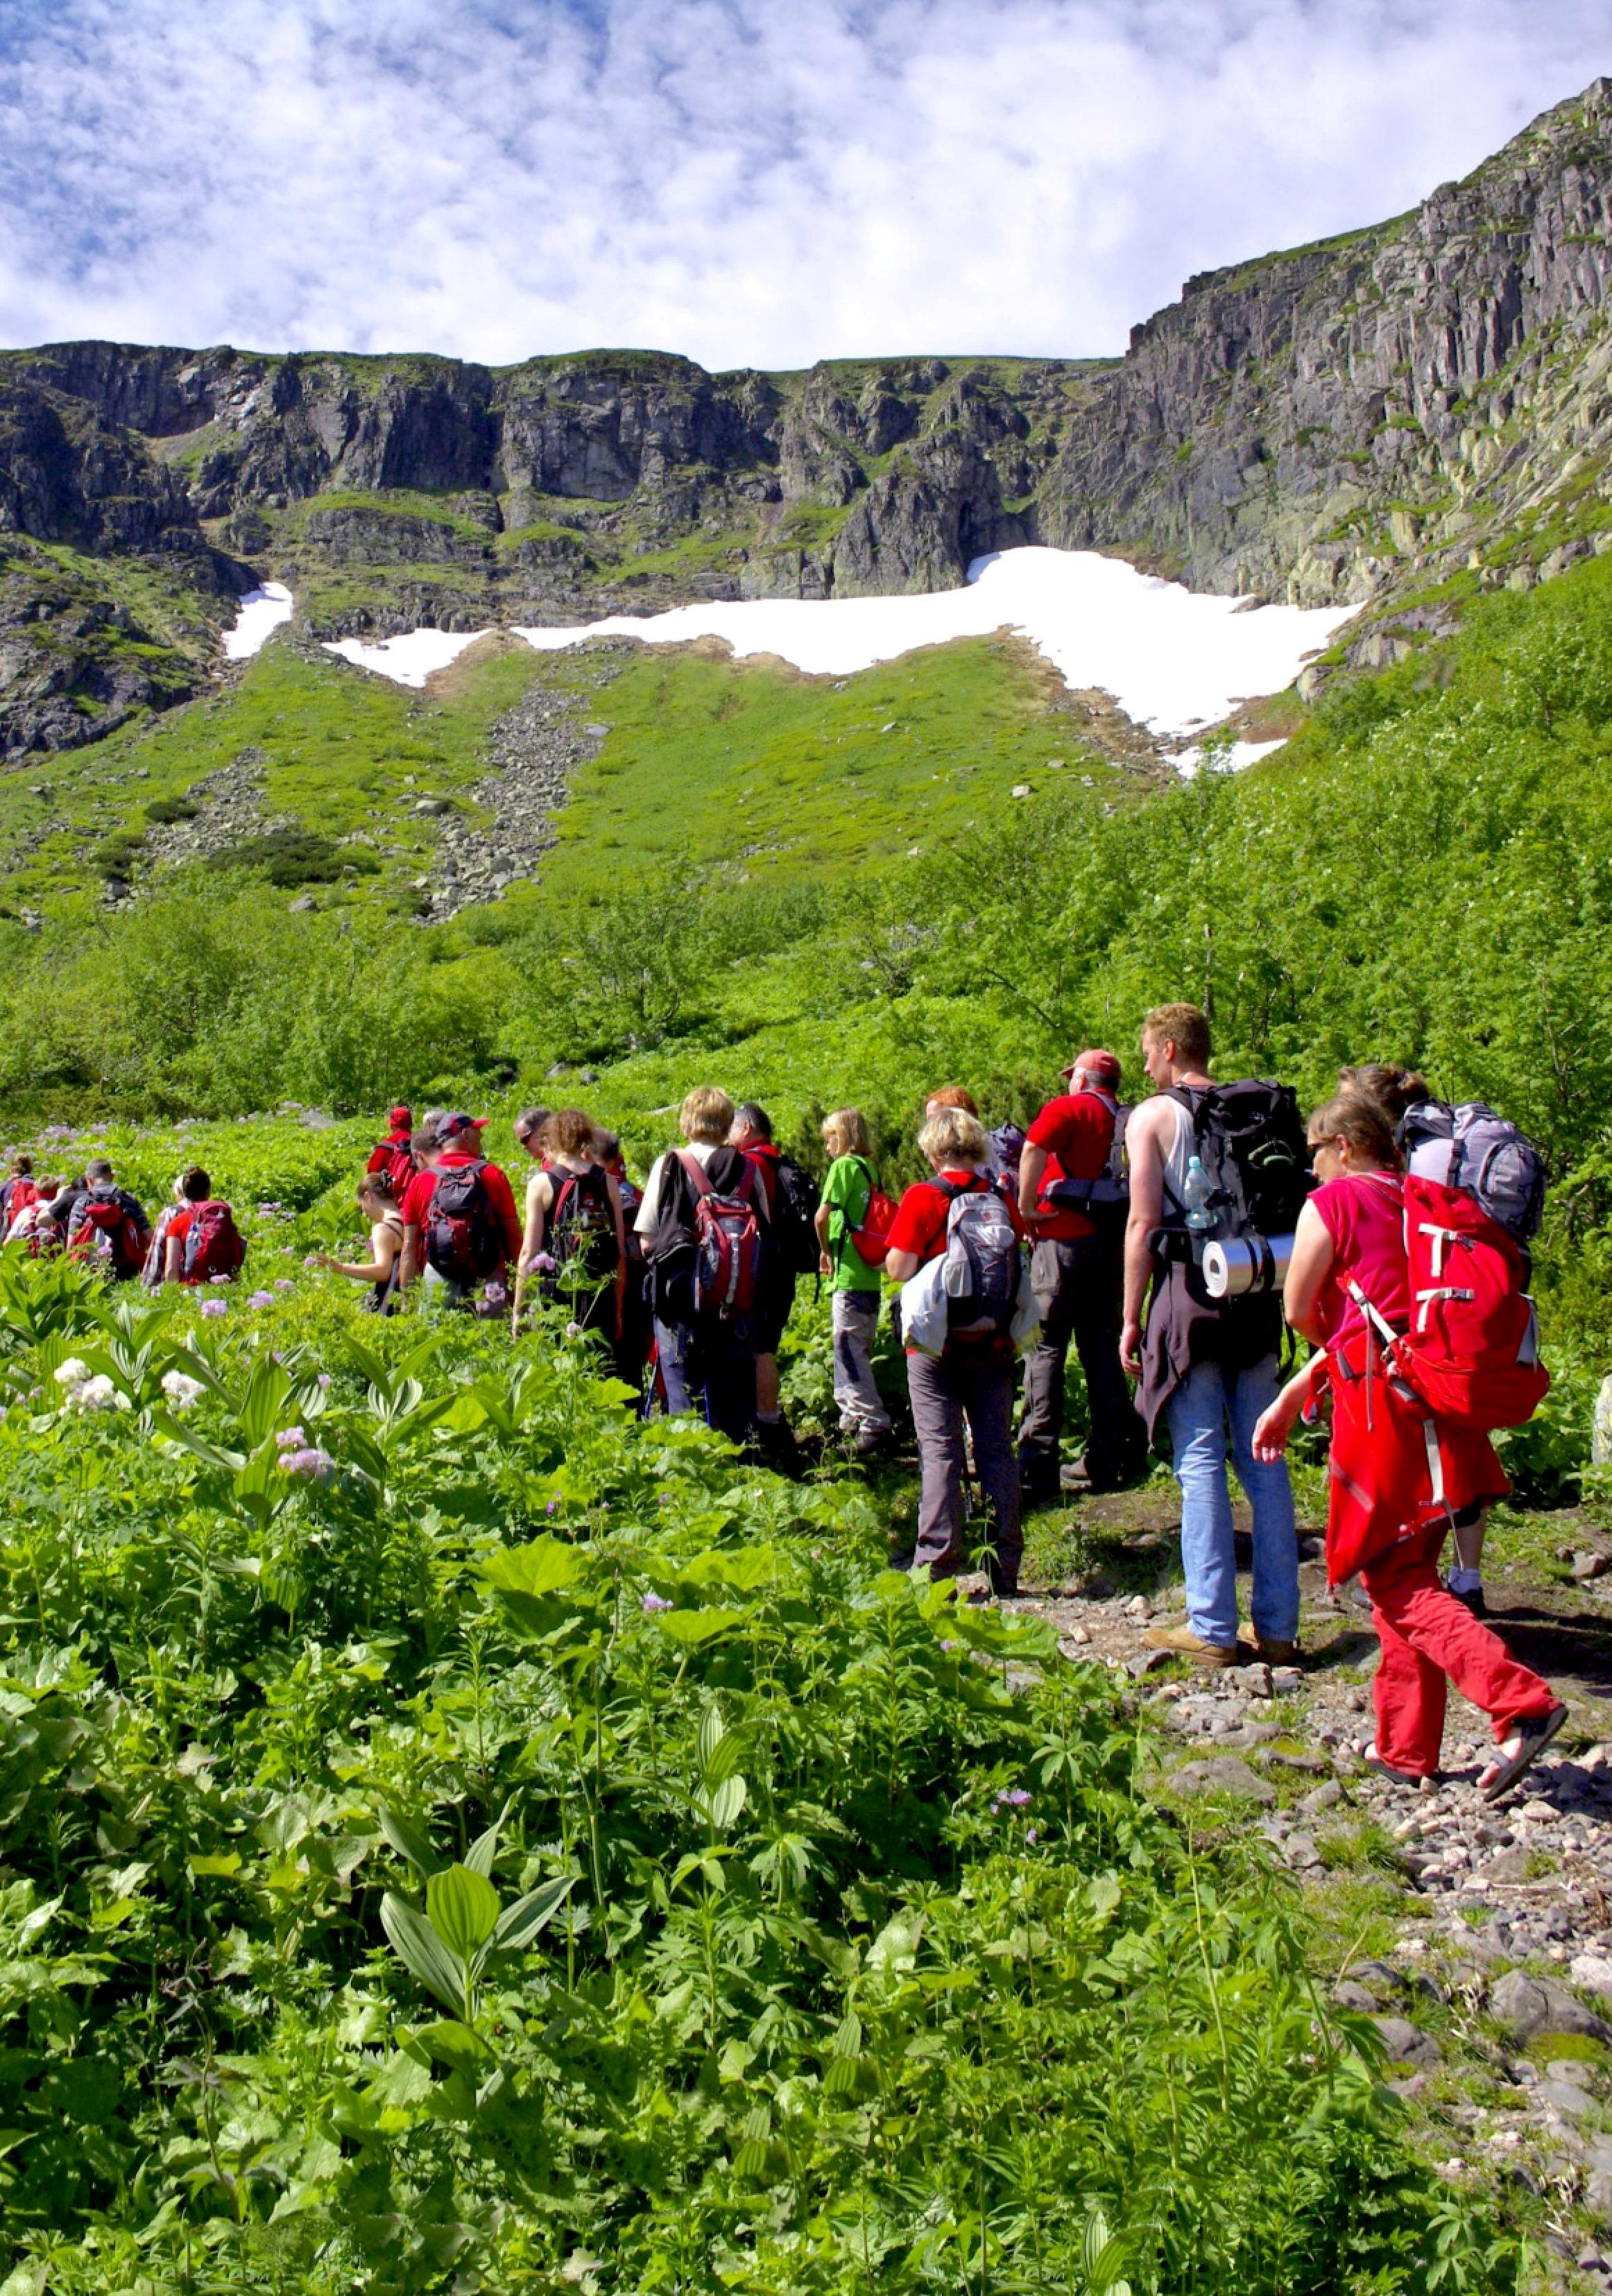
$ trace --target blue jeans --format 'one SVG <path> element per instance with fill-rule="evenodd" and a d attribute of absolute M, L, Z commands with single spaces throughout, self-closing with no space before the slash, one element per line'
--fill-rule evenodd
<path fill-rule="evenodd" d="M 1227 1476 L 1229 1425 L 1232 1460 L 1253 1512 L 1252 1624 L 1260 1639 L 1289 1642 L 1297 1639 L 1299 1611 L 1297 1537 L 1290 1484 L 1285 1462 L 1265 1464 L 1254 1461 L 1249 1445 L 1256 1422 L 1280 1390 L 1276 1358 L 1273 1355 L 1249 1369 L 1236 1372 L 1213 1362 L 1199 1363 L 1170 1397 L 1166 1408 L 1182 1503 L 1181 1537 L 1190 1628 L 1201 1639 L 1224 1646 L 1236 1642 L 1238 1622 L 1232 1515 Z"/>

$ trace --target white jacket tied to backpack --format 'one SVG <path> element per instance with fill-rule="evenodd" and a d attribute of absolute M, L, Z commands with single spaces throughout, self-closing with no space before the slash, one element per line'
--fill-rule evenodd
<path fill-rule="evenodd" d="M 951 1338 L 1003 1334 L 1021 1351 L 1033 1342 L 1040 1326 L 1027 1255 L 1023 1249 L 1004 1202 L 994 1188 L 955 1193 L 947 1211 L 946 1247 L 903 1284 L 900 1298 L 904 1343 L 929 1355 L 939 1356 Z"/>

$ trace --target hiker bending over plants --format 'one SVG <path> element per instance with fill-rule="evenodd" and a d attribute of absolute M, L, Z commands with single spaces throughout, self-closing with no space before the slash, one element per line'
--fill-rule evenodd
<path fill-rule="evenodd" d="M 617 1342 L 621 1327 L 621 1296 L 626 1261 L 626 1239 L 619 1185 L 599 1158 L 596 1127 L 584 1111 L 572 1108 L 551 1113 L 542 1125 L 536 1140 L 541 1160 L 526 1189 L 525 1227 L 518 1264 L 511 1330 L 517 1330 L 528 1290 L 534 1283 L 545 1299 L 563 1298 L 575 1322 Z"/>
<path fill-rule="evenodd" d="M 1370 1599 L 1383 1654 L 1374 1679 L 1375 1738 L 1361 1751 L 1369 1765 L 1396 1782 L 1415 1783 L 1437 1773 L 1449 1681 L 1491 1718 L 1497 1751 L 1478 1782 L 1490 1800 L 1509 1792 L 1561 1728 L 1567 1709 L 1439 1581 L 1438 1559 L 1452 1513 L 1503 1495 L 1509 1487 L 1492 1444 L 1479 1427 L 1434 1413 L 1417 1389 L 1416 1348 L 1407 1345 L 1416 1291 L 1434 1332 L 1446 1287 L 1417 1285 L 1407 1245 L 1406 1182 L 1388 1111 L 1362 1094 L 1345 1093 L 1315 1112 L 1307 1129 L 1319 1186 L 1300 1212 L 1283 1298 L 1288 1322 L 1323 1349 L 1263 1413 L 1253 1437 L 1256 1457 L 1280 1463 L 1295 1421 L 1330 1382 L 1333 1410 L 1326 1554 L 1329 1581 L 1337 1585 L 1358 1573 Z M 1436 1225 L 1445 1209 L 1418 1194 L 1412 1215 L 1420 1234 L 1477 1237 L 1460 1256 L 1469 1300 L 1482 1253 L 1505 1261 L 1503 1230 L 1487 1240 L 1452 1206 L 1449 1227 Z"/>
<path fill-rule="evenodd" d="M 399 1301 L 404 1230 L 402 1213 L 387 1174 L 378 1169 L 366 1175 L 356 1190 L 356 1205 L 369 1221 L 371 1259 L 366 1262 L 345 1262 L 328 1253 L 312 1254 L 314 1263 L 350 1280 L 369 1283 L 372 1287 L 371 1299 L 364 1303 L 369 1311 L 383 1315 L 395 1314 Z"/>

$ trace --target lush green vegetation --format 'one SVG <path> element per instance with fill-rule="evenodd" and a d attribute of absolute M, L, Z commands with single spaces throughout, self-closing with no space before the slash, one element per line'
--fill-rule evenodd
<path fill-rule="evenodd" d="M 510 1349 L 471 1326 L 365 1325 L 320 1284 L 172 1308 L 110 1300 L 73 1265 L 0 1259 L 0 1462 L 11 1505 L 0 1549 L 6 1843 L 0 1891 L 4 2232 L 19 2291 L 650 2290 L 1380 2291 L 1513 2287 L 1516 2246 L 1400 2152 L 1383 2109 L 1370 2028 L 1330 2012 L 1309 1980 L 1289 1889 L 1238 1849 L 1199 1849 L 1137 1793 L 1141 1744 L 1100 1676 L 1060 1665 L 1047 1637 L 881 1569 L 882 1540 L 861 1491 L 746 1473 L 703 1428 L 631 1421 L 620 1390 L 556 1330 Z M 241 1132 L 229 1185 L 299 1163 L 295 1136 L 267 1124 Z"/>

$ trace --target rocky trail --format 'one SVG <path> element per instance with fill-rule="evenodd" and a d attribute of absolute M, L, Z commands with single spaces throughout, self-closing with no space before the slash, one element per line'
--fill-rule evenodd
<path fill-rule="evenodd" d="M 1357 1750 L 1372 1731 L 1371 1681 L 1378 1650 L 1367 1611 L 1328 1595 L 1317 1538 L 1304 1539 L 1301 1666 L 1197 1671 L 1143 1644 L 1150 1620 L 1182 1615 L 1174 1489 L 1154 1488 L 1031 1516 L 1022 1611 L 1052 1622 L 1066 1657 L 1117 1669 L 1156 1739 L 1159 1792 L 1206 1832 L 1256 1829 L 1292 1879 L 1316 1928 L 1318 1973 L 1340 2007 L 1374 2021 L 1418 2144 L 1458 2188 L 1502 2187 L 1558 2285 L 1612 2288 L 1612 1605 L 1606 1541 L 1585 1515 L 1502 1513 L 1492 1531 L 1487 1562 L 1490 1623 L 1570 1702 L 1568 1728 L 1507 1801 L 1492 1807 L 1476 1791 L 1489 1744 L 1486 1718 L 1452 1694 L 1437 1790 L 1396 1787 L 1364 1769 Z"/>

